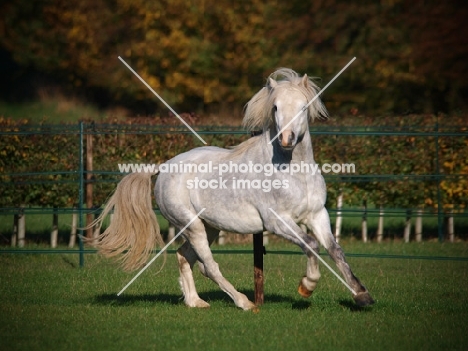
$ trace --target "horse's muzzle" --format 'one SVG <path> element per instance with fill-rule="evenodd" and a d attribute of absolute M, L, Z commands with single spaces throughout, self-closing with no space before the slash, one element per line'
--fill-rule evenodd
<path fill-rule="evenodd" d="M 279 136 L 279 141 L 282 148 L 287 149 L 291 149 L 294 147 L 295 141 L 295 136 L 294 132 L 289 130 L 284 130 Z"/>

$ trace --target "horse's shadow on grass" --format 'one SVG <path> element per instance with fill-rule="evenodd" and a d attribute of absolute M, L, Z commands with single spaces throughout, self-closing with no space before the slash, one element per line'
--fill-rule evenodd
<path fill-rule="evenodd" d="M 104 294 L 96 295 L 93 299 L 93 303 L 99 305 L 129 306 L 136 305 L 142 303 L 163 303 L 175 305 L 179 304 L 181 301 L 181 296 L 170 294 L 160 293 L 162 294 L 142 294 L 138 295 L 132 294 L 126 294 L 121 296 L 117 296 L 117 294 L 108 294 Z"/>
<path fill-rule="evenodd" d="M 372 310 L 372 306 L 361 307 L 357 305 L 353 302 L 349 300 L 341 299 L 338 302 L 340 305 L 346 308 L 351 312 L 368 312 Z"/>
<path fill-rule="evenodd" d="M 161 293 L 155 294 L 126 294 L 119 296 L 107 293 L 98 295 L 93 298 L 93 303 L 100 305 L 128 306 L 137 305 L 143 303 L 160 304 L 183 305 L 183 297 L 178 294 Z M 290 304 L 292 310 L 306 310 L 315 304 L 313 299 L 292 298 L 294 297 L 278 294 L 265 294 L 264 300 L 264 304 Z M 235 307 L 234 303 L 223 291 L 217 290 L 212 290 L 199 293 L 200 297 L 209 303 L 218 302 L 222 302 Z M 340 300 L 339 304 L 353 312 L 364 310 L 355 305 L 352 301 L 344 300 Z M 242 291 L 252 302 L 254 294 L 253 290 L 244 290 Z"/>
<path fill-rule="evenodd" d="M 111 294 L 107 293 L 98 295 L 93 298 L 93 303 L 99 305 L 128 306 L 138 305 L 142 303 L 180 305 L 183 305 L 183 297 L 180 295 L 164 293 L 154 294 L 127 294 L 120 296 L 116 294 Z M 264 300 L 264 304 L 290 304 L 292 310 L 306 310 L 310 308 L 314 305 L 314 300 L 310 299 L 292 298 L 293 297 L 277 294 L 266 294 Z M 218 302 L 223 302 L 229 305 L 235 306 L 232 300 L 222 291 L 213 290 L 200 293 L 200 297 L 209 303 Z M 351 312 L 368 312 L 373 309 L 370 307 L 359 307 L 352 300 L 340 299 L 337 303 Z M 253 301 L 253 290 L 244 290 L 243 292 Z"/>

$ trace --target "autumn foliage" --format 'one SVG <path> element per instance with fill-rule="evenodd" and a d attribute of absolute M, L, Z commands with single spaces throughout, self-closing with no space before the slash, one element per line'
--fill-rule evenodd
<path fill-rule="evenodd" d="M 30 67 L 57 77 L 77 91 L 98 90 L 118 103 L 141 103 L 153 99 L 150 92 L 133 77 L 116 57 L 121 56 L 155 89 L 182 111 L 194 111 L 225 104 L 243 105 L 264 82 L 264 78 L 278 67 L 290 67 L 298 72 L 320 77 L 327 83 L 353 56 L 358 58 L 351 68 L 324 95 L 328 107 L 333 113 L 354 110 L 373 115 L 387 113 L 427 113 L 452 112 L 466 107 L 468 40 L 468 7 L 455 1 L 389 0 L 382 1 L 292 0 L 288 1 L 176 0 L 149 1 L 141 0 L 18 0 L 0 6 L 0 43 L 21 67 Z"/>

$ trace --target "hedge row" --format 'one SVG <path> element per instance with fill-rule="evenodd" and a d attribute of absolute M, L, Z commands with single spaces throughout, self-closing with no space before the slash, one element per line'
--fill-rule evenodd
<path fill-rule="evenodd" d="M 361 205 L 363 200 L 389 207 L 413 208 L 417 207 L 438 208 L 438 181 L 437 174 L 441 174 L 440 185 L 442 203 L 445 209 L 464 210 L 468 199 L 468 151 L 467 116 L 436 117 L 428 115 L 372 118 L 359 116 L 331 118 L 328 122 L 310 125 L 316 161 L 320 164 L 329 163 L 354 163 L 356 173 L 347 175 L 326 175 L 329 197 L 332 206 L 337 194 L 342 191 L 347 205 Z M 0 207 L 13 207 L 21 205 L 70 207 L 78 202 L 80 158 L 80 134 L 77 124 L 49 125 L 33 125 L 26 120 L 16 121 L 0 118 L 0 174 L 1 188 Z M 118 163 L 160 163 L 180 153 L 201 145 L 199 140 L 175 123 L 153 119 L 129 119 L 123 122 L 112 121 L 102 124 L 85 123 L 85 132 L 93 134 L 93 166 L 94 204 L 103 203 L 120 177 L 118 173 Z M 229 127 L 206 127 L 194 125 L 199 130 L 212 130 L 212 134 L 202 134 L 208 144 L 224 147 L 234 146 L 250 137 L 237 128 Z M 454 135 L 435 135 L 436 130 Z M 232 131 L 220 135 L 219 130 Z M 429 133 L 425 136 L 419 136 L 421 132 Z"/>

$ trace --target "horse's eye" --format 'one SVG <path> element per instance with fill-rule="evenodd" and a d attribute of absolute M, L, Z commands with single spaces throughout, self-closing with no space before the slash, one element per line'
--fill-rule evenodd
<path fill-rule="evenodd" d="M 274 110 L 276 113 L 277 109 L 277 106 L 275 104 L 274 106 Z"/>

